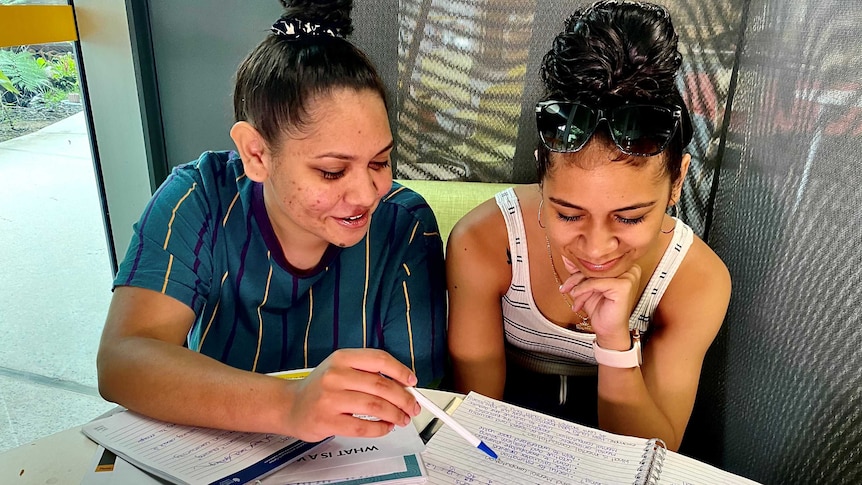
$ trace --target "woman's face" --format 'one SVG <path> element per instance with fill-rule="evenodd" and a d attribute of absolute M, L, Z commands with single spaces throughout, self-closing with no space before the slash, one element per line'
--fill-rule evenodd
<path fill-rule="evenodd" d="M 542 184 L 543 202 L 541 219 L 552 245 L 587 277 L 618 277 L 657 245 L 671 193 L 671 180 L 663 171 L 663 155 L 651 157 L 642 165 L 636 166 L 623 160 L 613 161 L 620 153 L 604 144 L 593 140 L 580 151 L 572 154 L 550 153 L 553 169 L 549 171 Z"/>
<path fill-rule="evenodd" d="M 307 121 L 299 133 L 282 134 L 281 147 L 273 156 L 269 176 L 264 183 L 265 199 L 269 215 L 283 244 L 287 242 L 283 238 L 313 243 L 317 240 L 345 247 L 357 244 L 366 234 L 371 217 L 381 198 L 390 190 L 392 182 L 390 155 L 393 144 L 386 108 L 379 94 L 371 90 L 359 91 L 343 88 L 321 96 L 309 103 Z"/>

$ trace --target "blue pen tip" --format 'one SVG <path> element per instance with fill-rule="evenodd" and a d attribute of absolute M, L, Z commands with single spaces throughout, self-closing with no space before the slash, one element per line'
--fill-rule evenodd
<path fill-rule="evenodd" d="M 492 450 L 483 442 L 479 442 L 478 448 L 494 459 L 498 459 L 498 455 Z"/>

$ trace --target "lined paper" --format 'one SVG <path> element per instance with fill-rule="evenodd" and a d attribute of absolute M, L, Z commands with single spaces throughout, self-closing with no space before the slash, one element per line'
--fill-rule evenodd
<path fill-rule="evenodd" d="M 534 485 L 538 483 L 566 484 L 607 484 L 634 483 L 649 440 L 612 434 L 499 402 L 472 392 L 457 409 L 454 418 L 483 441 L 499 455 L 499 460 L 494 460 L 472 446 L 445 425 L 430 441 L 423 456 L 429 473 L 429 483 L 441 485 L 456 484 L 481 484 Z"/>
<path fill-rule="evenodd" d="M 317 444 L 309 444 L 288 436 L 274 434 L 248 433 L 179 425 L 156 420 L 132 412 L 126 411 L 87 424 L 82 428 L 85 434 L 113 452 L 149 472 L 175 483 L 200 484 L 209 484 L 228 477 L 236 478 L 239 483 L 259 477 L 290 461 Z"/>
<path fill-rule="evenodd" d="M 756 485 L 756 482 L 720 469 L 677 453 L 668 452 L 665 457 L 660 477 L 659 483 L 671 485 Z"/>

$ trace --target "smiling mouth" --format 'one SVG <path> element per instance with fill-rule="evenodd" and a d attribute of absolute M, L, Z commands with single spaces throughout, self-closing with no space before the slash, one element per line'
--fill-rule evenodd
<path fill-rule="evenodd" d="M 598 272 L 606 271 L 613 267 L 616 263 L 622 259 L 622 256 L 610 260 L 602 263 L 596 264 L 589 262 L 579 258 L 582 265 L 587 269 L 591 271 Z"/>
<path fill-rule="evenodd" d="M 367 222 L 369 218 L 369 212 L 367 211 L 360 214 L 353 216 L 338 218 L 341 225 L 353 228 L 360 227 L 364 226 Z"/>

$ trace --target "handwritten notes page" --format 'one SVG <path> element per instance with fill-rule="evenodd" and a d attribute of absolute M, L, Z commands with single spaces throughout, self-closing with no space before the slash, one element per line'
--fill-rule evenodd
<path fill-rule="evenodd" d="M 659 483 L 670 485 L 755 485 L 758 483 L 743 477 L 739 476 L 677 453 L 668 452 L 664 459 Z"/>
<path fill-rule="evenodd" d="M 155 420 L 127 410 L 89 423 L 83 427 L 83 432 L 92 439 L 133 464 L 157 476 L 177 484 L 208 485 L 230 479 L 238 483 L 244 483 L 267 474 L 300 456 L 318 444 L 303 442 L 291 437 L 273 434 L 247 433 L 178 425 Z"/>
<path fill-rule="evenodd" d="M 472 392 L 457 409 L 454 416 L 461 424 L 475 434 L 498 454 L 499 460 L 494 460 L 472 447 L 462 438 L 445 426 L 430 440 L 423 455 L 429 474 L 429 484 L 480 484 L 533 485 L 538 483 L 569 484 L 615 484 L 635 482 L 647 445 L 647 440 L 613 434 L 586 427 L 500 402 Z"/>

